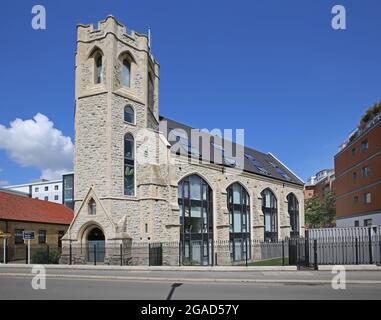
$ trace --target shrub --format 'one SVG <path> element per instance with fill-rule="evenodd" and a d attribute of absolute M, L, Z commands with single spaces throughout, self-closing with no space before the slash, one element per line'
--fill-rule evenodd
<path fill-rule="evenodd" d="M 183 261 L 183 266 L 197 266 L 201 264 L 197 261 L 192 260 L 185 258 Z"/>
<path fill-rule="evenodd" d="M 48 248 L 38 248 L 31 257 L 32 263 L 37 264 L 58 264 L 61 255 L 59 251 L 56 249 L 52 249 L 48 250 Z"/>

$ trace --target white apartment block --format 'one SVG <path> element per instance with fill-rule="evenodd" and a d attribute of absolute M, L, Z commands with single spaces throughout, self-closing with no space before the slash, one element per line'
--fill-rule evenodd
<path fill-rule="evenodd" d="M 36 181 L 30 183 L 15 185 L 7 186 L 3 189 L 18 191 L 16 192 L 21 192 L 27 194 L 32 198 L 48 201 L 60 204 L 64 203 L 63 202 L 63 193 L 62 188 L 63 184 L 62 180 L 49 181 L 44 179 Z"/>

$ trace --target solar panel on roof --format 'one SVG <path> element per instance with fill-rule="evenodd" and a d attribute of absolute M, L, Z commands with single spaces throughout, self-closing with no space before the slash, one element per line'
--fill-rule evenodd
<path fill-rule="evenodd" d="M 255 157 L 249 154 L 245 153 L 245 156 L 262 174 L 271 175 L 259 162 Z"/>

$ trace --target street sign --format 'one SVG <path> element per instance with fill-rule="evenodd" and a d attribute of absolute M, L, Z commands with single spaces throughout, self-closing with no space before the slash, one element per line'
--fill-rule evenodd
<path fill-rule="evenodd" d="M 9 233 L 5 233 L 1 231 L 0 232 L 0 238 L 7 239 L 5 238 L 10 238 L 11 236 L 11 234 Z"/>
<path fill-rule="evenodd" d="M 33 231 L 23 231 L 23 240 L 34 240 L 35 238 L 35 232 Z"/>

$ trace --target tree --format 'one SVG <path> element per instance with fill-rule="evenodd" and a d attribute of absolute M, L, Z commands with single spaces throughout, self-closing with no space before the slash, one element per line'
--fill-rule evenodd
<path fill-rule="evenodd" d="M 305 201 L 305 212 L 306 226 L 309 228 L 317 228 L 334 227 L 335 225 L 336 206 L 335 201 L 335 196 L 331 191 L 325 194 L 323 201 L 322 202 L 316 194 L 311 198 Z"/>
<path fill-rule="evenodd" d="M 336 199 L 335 194 L 331 191 L 329 191 L 329 192 L 325 194 L 323 203 L 322 204 L 322 227 L 334 227 L 336 224 L 335 220 L 336 214 Z"/>

